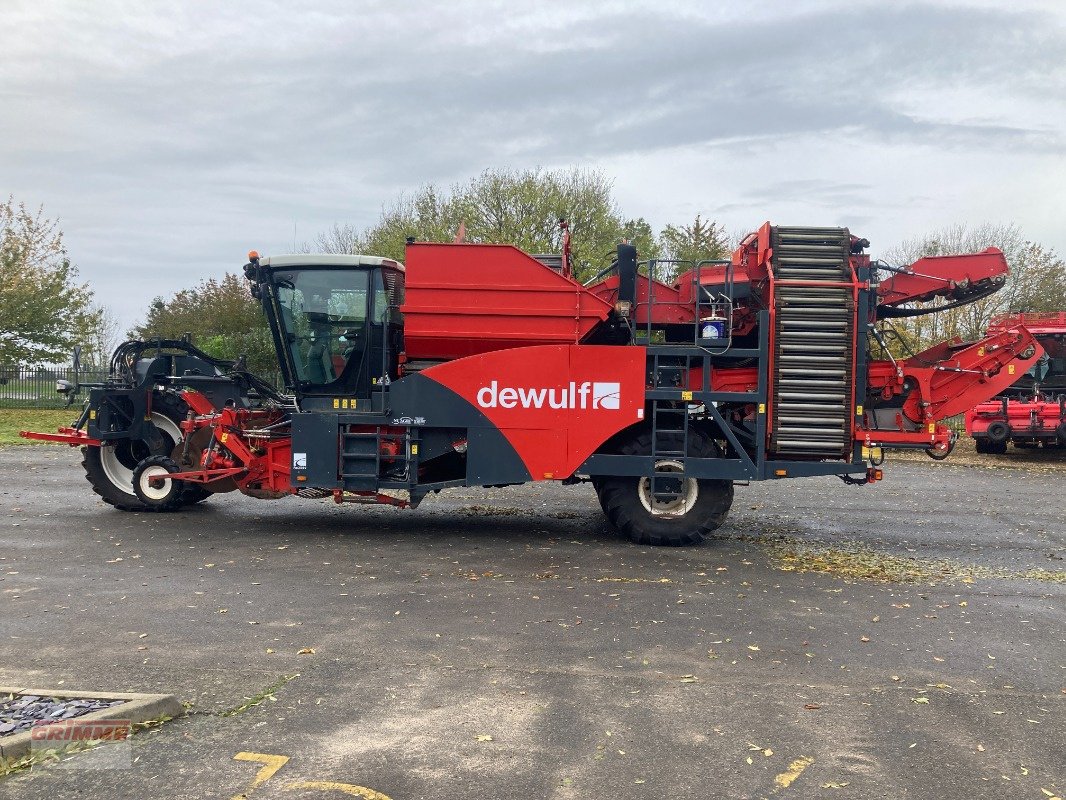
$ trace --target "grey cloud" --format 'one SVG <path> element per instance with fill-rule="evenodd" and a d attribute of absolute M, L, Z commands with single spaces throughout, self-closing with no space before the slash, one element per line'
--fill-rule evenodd
<path fill-rule="evenodd" d="M 716 207 L 723 212 L 786 202 L 806 203 L 815 211 L 896 203 L 847 173 L 811 178 L 764 172 L 791 166 L 776 153 L 799 141 L 845 155 L 854 143 L 883 150 L 886 158 L 930 148 L 942 153 L 1025 153 L 1060 159 L 1066 146 L 1064 17 L 1042 10 L 952 7 L 917 4 L 769 4 L 725 21 L 703 11 L 703 4 L 542 8 L 541 4 L 422 4 L 327 4 L 296 10 L 283 3 L 192 4 L 130 12 L 127 6 L 26 3 L 0 41 L 9 56 L 0 65 L 0 193 L 13 192 L 64 216 L 76 259 L 106 287 L 138 272 L 150 249 L 149 278 L 126 283 L 130 316 L 148 295 L 174 289 L 196 275 L 217 273 L 250 244 L 290 247 L 294 218 L 306 239 L 338 218 L 365 225 L 399 192 L 427 182 L 448 183 L 492 166 L 597 165 L 607 160 L 689 152 L 694 162 L 750 163 L 750 184 L 735 187 Z M 951 113 L 930 99 L 964 90 L 1042 110 L 1019 117 L 992 106 Z"/>
<path fill-rule="evenodd" d="M 787 180 L 768 185 L 754 187 L 741 193 L 744 202 L 718 205 L 713 208 L 714 212 L 725 213 L 738 209 L 767 207 L 771 202 L 801 202 L 824 207 L 855 206 L 863 204 L 872 192 L 876 191 L 875 186 L 859 183 L 846 183 L 817 180 Z"/>

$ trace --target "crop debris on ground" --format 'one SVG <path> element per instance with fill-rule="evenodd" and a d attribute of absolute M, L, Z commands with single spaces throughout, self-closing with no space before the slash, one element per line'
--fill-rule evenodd
<path fill-rule="evenodd" d="M 899 583 L 936 583 L 944 581 L 971 583 L 979 579 L 1023 580 L 1066 584 L 1066 571 L 1041 569 L 1013 570 L 943 559 L 923 559 L 894 555 L 855 543 L 846 543 L 836 546 L 810 544 L 780 536 L 756 542 L 769 557 L 773 567 L 783 571 L 806 573 L 825 573 L 848 580 L 868 580 Z"/>

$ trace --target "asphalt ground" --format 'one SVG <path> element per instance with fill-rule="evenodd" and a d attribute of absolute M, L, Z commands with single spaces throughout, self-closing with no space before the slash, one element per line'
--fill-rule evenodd
<path fill-rule="evenodd" d="M 173 693 L 189 704 L 188 715 L 134 736 L 131 769 L 79 770 L 90 754 L 0 778 L 3 797 L 217 797 L 562 798 L 873 797 L 1040 798 L 1066 794 L 1066 560 L 1066 506 L 1062 472 L 910 462 L 886 465 L 886 480 L 875 487 L 849 488 L 833 478 L 741 486 L 721 537 L 687 550 L 644 548 L 615 539 L 604 525 L 591 488 L 548 485 L 442 493 L 414 511 L 343 506 L 324 500 L 261 501 L 229 494 L 177 515 L 119 513 L 98 502 L 83 479 L 76 452 L 61 447 L 0 448 L 0 684 Z"/>

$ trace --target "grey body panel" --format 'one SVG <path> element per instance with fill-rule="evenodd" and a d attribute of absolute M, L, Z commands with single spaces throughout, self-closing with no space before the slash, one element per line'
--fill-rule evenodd
<path fill-rule="evenodd" d="M 429 429 L 447 429 L 465 431 L 467 442 L 466 484 L 472 486 L 528 482 L 532 479 L 526 466 L 501 431 L 480 411 L 450 389 L 421 374 L 414 374 L 395 382 L 389 387 L 387 413 L 354 413 L 350 411 L 314 411 L 294 414 L 292 420 L 293 485 L 327 488 L 348 488 L 341 476 L 341 438 L 348 425 L 412 428 L 413 441 L 417 441 L 420 432 Z M 417 486 L 417 470 L 412 470 L 411 483 Z"/>

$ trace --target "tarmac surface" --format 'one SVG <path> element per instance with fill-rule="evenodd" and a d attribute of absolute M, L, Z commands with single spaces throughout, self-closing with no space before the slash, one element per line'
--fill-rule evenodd
<path fill-rule="evenodd" d="M 415 511 L 343 506 L 324 500 L 260 501 L 229 493 L 175 515 L 119 513 L 99 502 L 84 481 L 77 452 L 58 447 L 0 448 L 0 685 L 173 693 L 188 704 L 189 714 L 133 736 L 130 769 L 88 770 L 90 752 L 0 778 L 0 797 L 363 798 L 1044 798 L 1066 794 L 1066 500 L 1062 472 L 910 462 L 886 465 L 885 482 L 855 489 L 831 478 L 738 486 L 733 512 L 717 539 L 686 550 L 646 548 L 618 540 L 606 528 L 591 488 L 538 485 L 491 491 L 455 490 L 428 499 Z"/>

